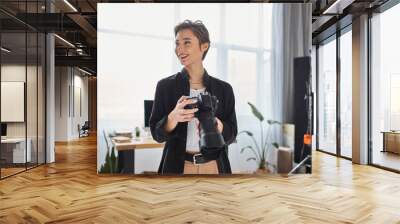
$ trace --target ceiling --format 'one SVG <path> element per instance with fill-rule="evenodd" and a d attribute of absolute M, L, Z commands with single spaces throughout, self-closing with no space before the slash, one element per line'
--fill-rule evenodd
<path fill-rule="evenodd" d="M 20 37 L 24 35 L 19 33 L 27 28 L 32 31 L 49 32 L 55 32 L 60 38 L 55 38 L 56 65 L 79 66 L 96 73 L 97 61 L 97 3 L 103 3 L 110 2 L 114 3 L 141 2 L 156 2 L 158 1 L 110 0 L 47 0 L 47 8 L 45 0 L 0 0 L 0 22 L 2 32 L 8 33 L 5 38 L 9 38 L 15 42 L 15 45 L 23 46 L 25 39 Z M 338 21 L 350 16 L 349 20 L 351 24 L 351 17 L 379 6 L 388 0 L 279 0 L 270 0 L 268 1 L 249 1 L 252 2 L 283 2 L 312 3 L 313 13 L 313 42 L 323 38 L 336 30 L 332 28 Z M 28 52 L 32 51 L 31 47 L 34 47 L 34 43 L 28 45 Z M 69 44 L 62 40 L 67 40 Z M 341 25 L 345 26 L 346 22 Z"/>
<path fill-rule="evenodd" d="M 323 40 L 336 33 L 336 32 L 351 24 L 353 18 L 365 13 L 371 12 L 383 4 L 390 0 L 313 0 L 313 17 L 312 32 L 313 44 L 319 43 Z"/>

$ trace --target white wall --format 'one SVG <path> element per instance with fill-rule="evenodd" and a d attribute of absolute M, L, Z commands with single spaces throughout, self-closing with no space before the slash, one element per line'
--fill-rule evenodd
<path fill-rule="evenodd" d="M 25 65 L 19 65 L 16 64 L 12 65 L 2 65 L 1 68 L 1 80 L 4 81 L 18 81 L 25 82 L 26 69 Z M 25 123 L 23 122 L 9 122 L 11 123 L 7 123 L 7 136 L 10 137 L 25 137 Z M 33 68 L 28 66 L 28 72 Z M 7 108 L 2 108 L 3 111 Z"/>
<path fill-rule="evenodd" d="M 32 79 L 31 75 L 36 75 L 36 67 L 31 66 L 25 67 L 25 65 L 17 65 L 2 65 L 1 73 L 2 75 L 1 81 L 5 82 L 10 81 L 26 82 L 25 79 L 26 72 L 27 70 L 29 85 L 32 86 L 36 86 L 36 81 Z M 27 115 L 28 122 L 34 121 L 36 124 L 36 113 L 30 113 L 36 109 L 36 88 L 27 88 L 27 102 L 29 109 Z M 7 135 L 10 137 L 25 137 L 25 122 L 7 122 Z M 28 135 L 30 131 L 29 128 L 34 125 L 28 125 Z M 36 126 L 31 129 L 36 131 Z M 2 108 L 2 110 L 6 110 L 8 108 Z M 30 103 L 35 102 L 32 104 Z"/>
<path fill-rule="evenodd" d="M 74 81 L 74 109 L 73 107 L 72 131 L 71 133 L 74 138 L 78 137 L 79 133 L 77 128 L 78 124 L 83 125 L 85 121 L 88 121 L 88 78 L 87 76 L 83 77 L 79 71 L 78 76 L 76 73 L 77 70 L 75 70 Z"/>
<path fill-rule="evenodd" d="M 68 93 L 68 86 L 69 82 L 68 69 L 67 67 L 56 67 L 55 70 L 55 141 L 67 141 L 68 137 L 68 128 L 67 117 L 69 116 L 68 111 L 68 102 L 69 98 Z"/>
<path fill-rule="evenodd" d="M 27 120 L 24 122 L 7 122 L 7 137 L 13 138 L 14 137 L 20 138 L 21 137 L 25 137 L 25 133 L 30 140 L 30 147 L 32 151 L 32 161 L 36 162 L 36 153 L 38 149 L 40 163 L 44 163 L 44 123 L 45 125 L 44 116 L 44 86 L 42 68 L 28 65 L 27 67 L 23 64 L 3 64 L 1 67 L 1 82 L 24 82 L 26 85 L 26 107 L 22 108 L 22 112 L 27 114 Z M 11 108 L 1 108 L 1 110 L 8 110 Z M 6 95 L 1 97 L 7 97 Z"/>
<path fill-rule="evenodd" d="M 67 141 L 79 138 L 78 128 L 78 124 L 83 125 L 84 122 L 88 120 L 88 78 L 81 72 L 75 68 L 69 67 L 56 67 L 55 88 L 55 141 Z"/>

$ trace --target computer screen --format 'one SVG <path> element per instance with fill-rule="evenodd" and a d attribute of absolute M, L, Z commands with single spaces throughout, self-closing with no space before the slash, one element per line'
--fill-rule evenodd
<path fill-rule="evenodd" d="M 149 127 L 149 122 L 152 109 L 153 105 L 153 100 L 144 100 L 144 121 L 145 127 Z"/>
<path fill-rule="evenodd" d="M 1 123 L 1 136 L 7 136 L 7 124 L 5 123 Z"/>

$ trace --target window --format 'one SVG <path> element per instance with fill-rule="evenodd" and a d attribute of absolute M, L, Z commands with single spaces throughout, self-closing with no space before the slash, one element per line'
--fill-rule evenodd
<path fill-rule="evenodd" d="M 350 158 L 352 157 L 352 34 L 351 30 L 341 35 L 340 40 L 340 136 L 340 144 L 341 142 L 340 151 L 341 155 Z"/>
<path fill-rule="evenodd" d="M 400 34 L 397 29 L 400 18 L 400 6 L 399 4 L 381 13 L 373 15 L 371 19 L 371 30 L 372 52 L 371 57 L 372 61 L 371 84 L 371 109 L 370 113 L 371 119 L 372 155 L 372 163 L 378 165 L 397 170 L 400 170 L 400 157 L 399 155 L 386 150 L 383 132 L 387 132 L 400 130 L 400 64 L 398 59 L 398 55 L 400 51 Z M 398 144 L 395 148 L 400 147 Z"/>
<path fill-rule="evenodd" d="M 191 3 L 189 4 L 181 4 L 175 7 L 180 10 L 176 13 L 180 16 L 180 21 L 187 19 L 194 21 L 196 20 L 200 20 L 204 23 L 207 28 L 209 32 L 212 43 L 220 42 L 221 25 L 222 19 L 221 21 L 220 14 L 221 8 L 220 4 L 195 4 Z"/>
<path fill-rule="evenodd" d="M 236 113 L 240 115 L 252 115 L 247 102 L 251 102 L 255 104 L 257 97 L 257 92 L 254 90 L 257 85 L 256 60 L 256 54 L 252 53 L 232 50 L 233 51 L 229 51 L 228 58 L 228 73 L 227 81 L 231 84 L 235 94 L 236 104 Z"/>
<path fill-rule="evenodd" d="M 319 64 L 318 79 L 319 83 L 318 90 L 318 137 L 318 149 L 332 153 L 336 153 L 336 40 L 332 38 L 332 40 L 320 46 L 318 50 L 319 56 Z"/>
<path fill-rule="evenodd" d="M 254 34 L 258 33 L 259 17 L 259 7 L 255 4 L 251 6 L 247 4 L 229 4 L 226 8 L 226 39 L 227 43 L 240 45 L 242 46 L 257 47 L 259 42 L 259 35 L 243 35 L 243 33 L 248 34 Z M 247 10 L 242 10 L 245 8 Z"/>
<path fill-rule="evenodd" d="M 400 73 L 398 74 L 390 74 L 390 118 L 389 116 L 390 122 L 390 129 L 393 130 L 400 130 L 400 101 L 398 97 L 400 96 Z"/>

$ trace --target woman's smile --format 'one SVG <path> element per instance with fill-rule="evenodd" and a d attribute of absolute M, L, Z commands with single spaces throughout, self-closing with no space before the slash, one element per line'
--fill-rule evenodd
<path fill-rule="evenodd" d="M 182 62 L 186 61 L 186 59 L 190 56 L 187 54 L 180 54 L 179 57 L 181 61 Z"/>

